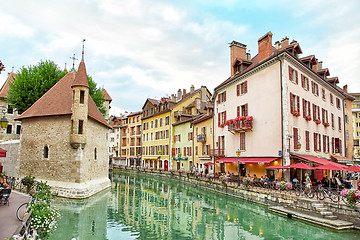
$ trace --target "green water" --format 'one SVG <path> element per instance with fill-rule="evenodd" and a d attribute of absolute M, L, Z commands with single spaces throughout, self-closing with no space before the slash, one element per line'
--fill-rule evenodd
<path fill-rule="evenodd" d="M 289 239 L 360 239 L 359 231 L 348 231 L 338 232 L 284 217 L 269 212 L 266 207 L 203 190 L 184 184 L 147 177 L 132 175 L 114 175 L 111 189 L 106 190 L 86 200 L 75 200 L 57 199 L 56 204 L 61 213 L 62 217 L 59 221 L 58 228 L 50 238 L 63 240 L 75 238 L 79 240 L 100 239 L 125 239 L 205 239 Z"/>

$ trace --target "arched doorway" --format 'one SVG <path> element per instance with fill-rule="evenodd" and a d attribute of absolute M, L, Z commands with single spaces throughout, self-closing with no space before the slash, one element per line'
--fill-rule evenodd
<path fill-rule="evenodd" d="M 165 160 L 164 163 L 164 170 L 167 171 L 168 171 L 168 160 Z"/>

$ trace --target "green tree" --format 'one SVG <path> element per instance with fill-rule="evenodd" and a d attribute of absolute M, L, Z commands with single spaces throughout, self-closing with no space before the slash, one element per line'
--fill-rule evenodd
<path fill-rule="evenodd" d="M 17 73 L 17 75 L 9 85 L 9 88 L 7 100 L 13 107 L 17 109 L 20 113 L 26 110 L 33 104 L 63 77 L 67 74 L 67 70 L 63 71 L 52 61 L 47 60 L 43 61 L 41 60 L 38 64 L 34 66 L 22 67 Z M 102 114 L 105 115 L 105 108 L 103 107 L 104 97 L 94 81 L 88 76 L 90 90 L 89 92 Z"/>

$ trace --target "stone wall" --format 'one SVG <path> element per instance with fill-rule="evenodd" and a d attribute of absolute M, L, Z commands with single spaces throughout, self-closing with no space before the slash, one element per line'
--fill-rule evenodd
<path fill-rule="evenodd" d="M 0 148 L 2 148 L 7 151 L 6 153 L 6 157 L 2 158 L 0 158 L 0 162 L 3 167 L 3 172 L 4 172 L 9 176 L 18 177 L 19 163 L 18 158 L 19 152 L 19 148 L 20 140 L 11 140 L 13 141 L 9 141 L 0 143 Z"/>

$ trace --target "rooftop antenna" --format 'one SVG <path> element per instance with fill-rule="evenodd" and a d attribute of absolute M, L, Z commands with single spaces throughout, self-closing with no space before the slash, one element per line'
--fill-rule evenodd
<path fill-rule="evenodd" d="M 81 60 L 83 63 L 84 59 L 84 47 L 85 39 L 83 39 L 82 52 L 82 60 Z"/>
<path fill-rule="evenodd" d="M 75 65 L 75 60 L 79 60 L 76 58 L 75 57 L 75 53 L 72 58 L 71 56 L 70 59 L 74 60 L 73 61 L 73 66 L 72 71 L 75 71 L 75 67 L 74 63 Z"/>

